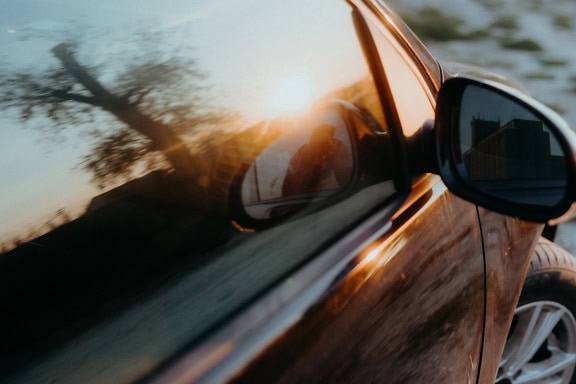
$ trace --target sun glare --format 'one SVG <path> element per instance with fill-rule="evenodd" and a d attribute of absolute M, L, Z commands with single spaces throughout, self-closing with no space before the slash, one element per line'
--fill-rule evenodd
<path fill-rule="evenodd" d="M 269 106 L 277 112 L 290 113 L 300 112 L 308 106 L 313 99 L 316 88 L 315 82 L 311 77 L 302 75 L 290 75 L 278 79 L 272 88 L 269 99 Z"/>

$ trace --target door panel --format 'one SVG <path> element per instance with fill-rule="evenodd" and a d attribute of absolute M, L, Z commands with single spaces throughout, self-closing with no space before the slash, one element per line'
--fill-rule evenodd
<path fill-rule="evenodd" d="M 137 9 L 120 2 L 100 2 L 89 7 L 71 0 L 52 7 L 40 4 L 32 11 L 20 2 L 10 0 L 1 15 L 12 31 L 3 35 L 6 46 L 0 78 L 0 257 L 0 305 L 5 315 L 0 318 L 0 381 L 27 383 L 45 377 L 52 381 L 93 382 L 133 382 L 150 373 L 191 344 L 205 338 L 304 265 L 376 209 L 400 195 L 391 176 L 404 166 L 389 148 L 386 117 L 354 28 L 350 5 L 343 1 L 267 1 L 233 2 L 224 7 L 214 2 L 174 2 L 140 1 Z M 270 210 L 267 230 L 239 224 L 229 196 L 236 185 L 268 187 L 279 194 L 262 195 L 263 204 L 280 197 L 290 165 L 301 149 L 313 147 L 307 154 L 314 160 L 308 181 L 293 205 L 288 198 Z M 244 183 L 244 165 L 252 165 L 251 173 L 258 181 Z"/>
<path fill-rule="evenodd" d="M 476 381 L 482 339 L 484 304 L 484 270 L 481 239 L 475 207 L 449 194 L 441 183 L 429 190 L 429 184 L 434 177 L 429 177 L 418 184 L 409 199 L 404 211 L 392 220 L 392 226 L 386 235 L 375 241 L 358 254 L 353 267 L 338 281 L 324 299 L 308 310 L 298 323 L 281 336 L 237 378 L 237 382 L 269 382 L 273 380 L 286 383 L 303 382 L 420 382 L 439 383 Z"/>
<path fill-rule="evenodd" d="M 487 296 L 486 325 L 482 363 L 482 370 L 479 382 L 484 383 L 493 383 L 510 325 L 522 286 L 522 282 L 526 274 L 539 235 L 544 225 L 522 221 L 518 219 L 498 214 L 483 208 L 479 208 L 480 220 L 484 237 L 487 277 Z"/>

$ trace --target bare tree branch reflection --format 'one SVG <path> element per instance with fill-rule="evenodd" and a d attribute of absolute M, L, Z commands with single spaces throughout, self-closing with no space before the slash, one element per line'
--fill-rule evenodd
<path fill-rule="evenodd" d="M 77 44 L 61 43 L 52 48 L 51 52 L 60 64 L 38 73 L 21 72 L 0 74 L 0 110 L 12 109 L 17 111 L 21 121 L 38 123 L 38 118 L 45 117 L 40 121 L 55 133 L 67 127 L 91 124 L 94 128 L 91 133 L 96 141 L 91 151 L 83 158 L 82 167 L 92 173 L 95 182 L 102 186 L 122 177 L 130 176 L 135 169 L 149 169 L 160 166 L 168 167 L 189 178 L 199 178 L 203 173 L 199 160 L 200 155 L 190 150 L 191 137 L 208 128 L 215 129 L 229 116 L 227 112 L 212 105 L 208 100 L 208 88 L 205 84 L 206 76 L 197 69 L 196 62 L 190 58 L 175 55 L 167 58 L 152 54 L 147 61 L 131 63 L 118 74 L 111 85 L 105 84 L 104 79 L 110 68 L 94 67 L 81 62 L 77 58 Z M 112 123 L 102 127 L 102 110 L 112 117 Z"/>

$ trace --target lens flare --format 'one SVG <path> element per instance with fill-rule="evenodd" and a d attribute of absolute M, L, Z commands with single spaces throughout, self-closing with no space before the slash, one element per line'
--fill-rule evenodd
<path fill-rule="evenodd" d="M 290 75 L 278 79 L 272 88 L 269 100 L 269 105 L 274 111 L 286 113 L 295 113 L 303 111 L 309 105 L 313 98 L 316 90 L 316 85 L 314 81 L 311 77 L 303 75 Z"/>

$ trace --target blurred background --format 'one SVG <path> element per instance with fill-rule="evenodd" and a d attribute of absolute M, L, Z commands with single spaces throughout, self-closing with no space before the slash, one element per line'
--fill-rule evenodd
<path fill-rule="evenodd" d="M 576 1 L 572 0 L 429 0 L 389 0 L 388 2 L 403 18 L 440 60 L 464 62 L 487 68 L 516 80 L 526 87 L 531 95 L 564 117 L 572 128 L 576 129 Z M 572 220 L 559 226 L 556 242 L 576 254 L 576 221 Z"/>

